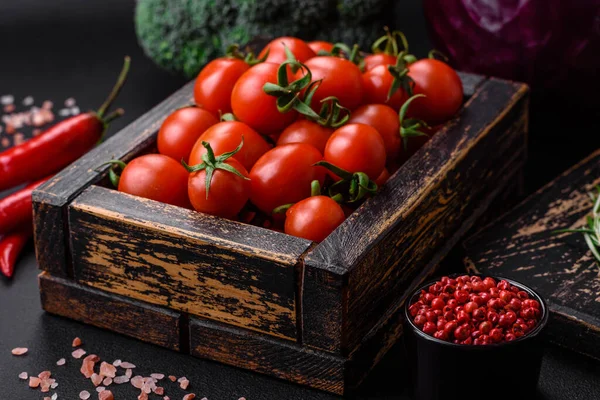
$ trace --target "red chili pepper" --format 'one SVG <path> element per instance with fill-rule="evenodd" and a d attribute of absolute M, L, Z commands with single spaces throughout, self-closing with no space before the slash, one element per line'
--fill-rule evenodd
<path fill-rule="evenodd" d="M 0 200 L 0 235 L 5 234 L 19 227 L 27 226 L 25 224 L 32 224 L 32 201 L 31 196 L 34 189 L 36 188 L 48 179 L 48 177 L 31 184 L 22 189 L 11 194 Z"/>
<path fill-rule="evenodd" d="M 0 241 L 0 270 L 7 278 L 11 278 L 14 272 L 15 265 L 18 257 L 28 240 L 32 237 L 33 233 L 32 224 L 28 224 L 19 231 L 15 231 L 3 237 Z"/>
<path fill-rule="evenodd" d="M 0 192 L 23 183 L 37 180 L 60 170 L 83 155 L 98 143 L 107 127 L 109 122 L 123 114 L 122 108 L 105 116 L 108 109 L 117 96 L 125 81 L 129 68 L 130 60 L 127 56 L 118 80 L 108 98 L 96 112 L 90 112 L 78 115 L 62 121 L 44 132 L 40 135 L 12 148 L 0 153 Z"/>

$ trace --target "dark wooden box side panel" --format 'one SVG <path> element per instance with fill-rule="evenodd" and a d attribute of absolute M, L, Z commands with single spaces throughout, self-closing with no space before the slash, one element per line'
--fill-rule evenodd
<path fill-rule="evenodd" d="M 34 212 L 34 228 L 36 253 L 40 269 L 48 271 L 55 275 L 70 276 L 70 266 L 67 258 L 68 250 L 68 224 L 66 216 L 66 207 L 72 200 L 88 186 L 97 182 L 108 172 L 108 166 L 100 166 L 111 159 L 120 159 L 127 161 L 155 141 L 157 132 L 164 119 L 174 110 L 186 104 L 190 104 L 193 99 L 193 82 L 191 82 L 119 132 L 57 174 L 47 182 L 35 190 L 32 195 Z"/>
<path fill-rule="evenodd" d="M 247 331 L 209 322 L 190 318 L 190 353 L 195 356 L 208 359 L 254 371 L 333 393 L 342 394 L 344 390 L 344 374 L 346 361 L 342 358 L 310 350 L 278 340 L 257 335 Z"/>
<path fill-rule="evenodd" d="M 311 243 L 271 231 L 225 220 L 94 186 L 87 190 L 72 203 L 69 212 L 72 248 L 76 280 L 83 284 L 195 315 L 255 330 L 291 340 L 297 341 L 296 308 L 296 262 Z M 279 252 L 275 250 L 278 242 L 281 247 Z"/>
<path fill-rule="evenodd" d="M 527 91 L 525 86 L 494 80 L 486 82 L 465 106 L 462 112 L 451 124 L 441 131 L 393 177 L 377 196 L 371 199 L 305 258 L 307 265 L 316 265 L 338 274 L 349 271 L 347 314 L 344 320 L 342 346 L 345 351 L 354 349 L 367 332 L 380 318 L 396 297 L 425 264 L 436 248 L 455 232 L 467 214 L 470 203 L 476 204 L 509 170 L 521 168 L 525 146 Z"/>
<path fill-rule="evenodd" d="M 170 310 L 155 307 L 137 302 L 121 297 L 115 296 L 77 284 L 69 280 L 51 276 L 43 271 L 39 276 L 39 285 L 41 297 L 42 308 L 48 312 L 119 333 L 147 342 L 178 351 L 180 350 L 180 314 Z"/>

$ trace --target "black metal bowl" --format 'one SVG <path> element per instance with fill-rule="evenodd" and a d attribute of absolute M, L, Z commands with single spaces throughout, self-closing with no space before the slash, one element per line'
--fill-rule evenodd
<path fill-rule="evenodd" d="M 414 396 L 416 400 L 448 400 L 532 399 L 536 397 L 537 386 L 543 354 L 544 342 L 542 333 L 548 321 L 549 312 L 545 301 L 533 290 L 522 284 L 503 277 L 490 276 L 496 280 L 504 280 L 526 292 L 541 304 L 542 315 L 535 329 L 514 341 L 487 345 L 464 345 L 440 340 L 421 331 L 413 322 L 408 310 L 409 306 L 415 302 L 421 291 L 437 281 L 433 280 L 419 287 L 410 297 L 405 305 L 404 342 L 413 384 Z"/>

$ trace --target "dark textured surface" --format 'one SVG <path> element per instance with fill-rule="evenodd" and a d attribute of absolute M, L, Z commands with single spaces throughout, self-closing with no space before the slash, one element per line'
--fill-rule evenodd
<path fill-rule="evenodd" d="M 127 109 L 126 116 L 112 125 L 111 134 L 125 126 L 182 86 L 184 82 L 156 69 L 142 54 L 135 43 L 132 20 L 133 0 L 22 0 L 18 1 L 0 1 L 0 34 L 3 46 L 2 63 L 0 67 L 0 92 L 22 98 L 27 95 L 59 101 L 74 95 L 82 109 L 97 107 L 112 84 L 125 53 L 133 57 L 132 76 L 118 103 Z M 110 360 L 121 358 L 137 364 L 140 373 L 162 372 L 179 376 L 186 375 L 192 382 L 194 392 L 211 400 L 237 400 L 241 395 L 250 400 L 329 400 L 337 397 L 216 363 L 196 359 L 99 329 L 43 313 L 40 307 L 36 276 L 38 272 L 31 245 L 18 265 L 14 281 L 10 282 L 0 278 L 0 381 L 2 385 L 1 398 L 9 400 L 34 400 L 43 398 L 16 377 L 22 371 L 37 372 L 50 368 L 59 379 L 60 399 L 75 400 L 82 389 L 92 390 L 92 385 L 85 383 L 74 364 L 58 368 L 54 363 L 61 357 L 70 357 L 72 337 L 81 336 L 87 344 L 86 349 Z M 583 357 L 548 345 L 542 368 L 539 400 L 596 400 L 600 394 L 600 365 Z M 554 116 L 562 113 L 558 111 L 550 118 L 542 112 L 534 116 L 540 126 L 537 145 L 533 147 L 528 179 L 538 186 L 591 150 L 577 140 L 569 140 L 567 150 L 561 145 L 565 142 L 562 136 L 548 141 L 546 128 L 557 129 Z M 396 345 L 362 387 L 360 398 L 384 400 L 408 400 L 402 388 L 405 371 L 400 364 L 401 348 Z M 411 49 L 423 57 L 429 48 L 418 2 L 402 2 L 404 8 L 397 13 L 403 29 L 411 41 Z M 131 386 L 121 385 L 115 392 L 119 399 L 134 399 L 137 393 Z M 23 345 L 30 347 L 30 353 L 22 358 L 11 357 L 10 348 Z M 169 383 L 170 398 L 181 398 L 184 393 Z M 573 116 L 567 113 L 562 118 L 569 127 Z M 589 135 L 591 131 L 576 130 L 583 135 Z"/>

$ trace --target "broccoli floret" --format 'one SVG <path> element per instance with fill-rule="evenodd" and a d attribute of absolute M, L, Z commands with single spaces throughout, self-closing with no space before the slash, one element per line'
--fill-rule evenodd
<path fill-rule="evenodd" d="M 358 43 L 365 46 L 382 34 L 382 28 L 386 23 L 385 19 L 391 14 L 384 11 L 393 5 L 393 0 L 138 0 L 135 18 L 137 35 L 145 53 L 160 66 L 172 72 L 182 74 L 189 78 L 194 77 L 204 64 L 223 53 L 230 43 L 244 43 L 256 36 L 276 37 L 281 36 L 296 36 L 307 40 L 320 39 L 337 42 Z"/>

